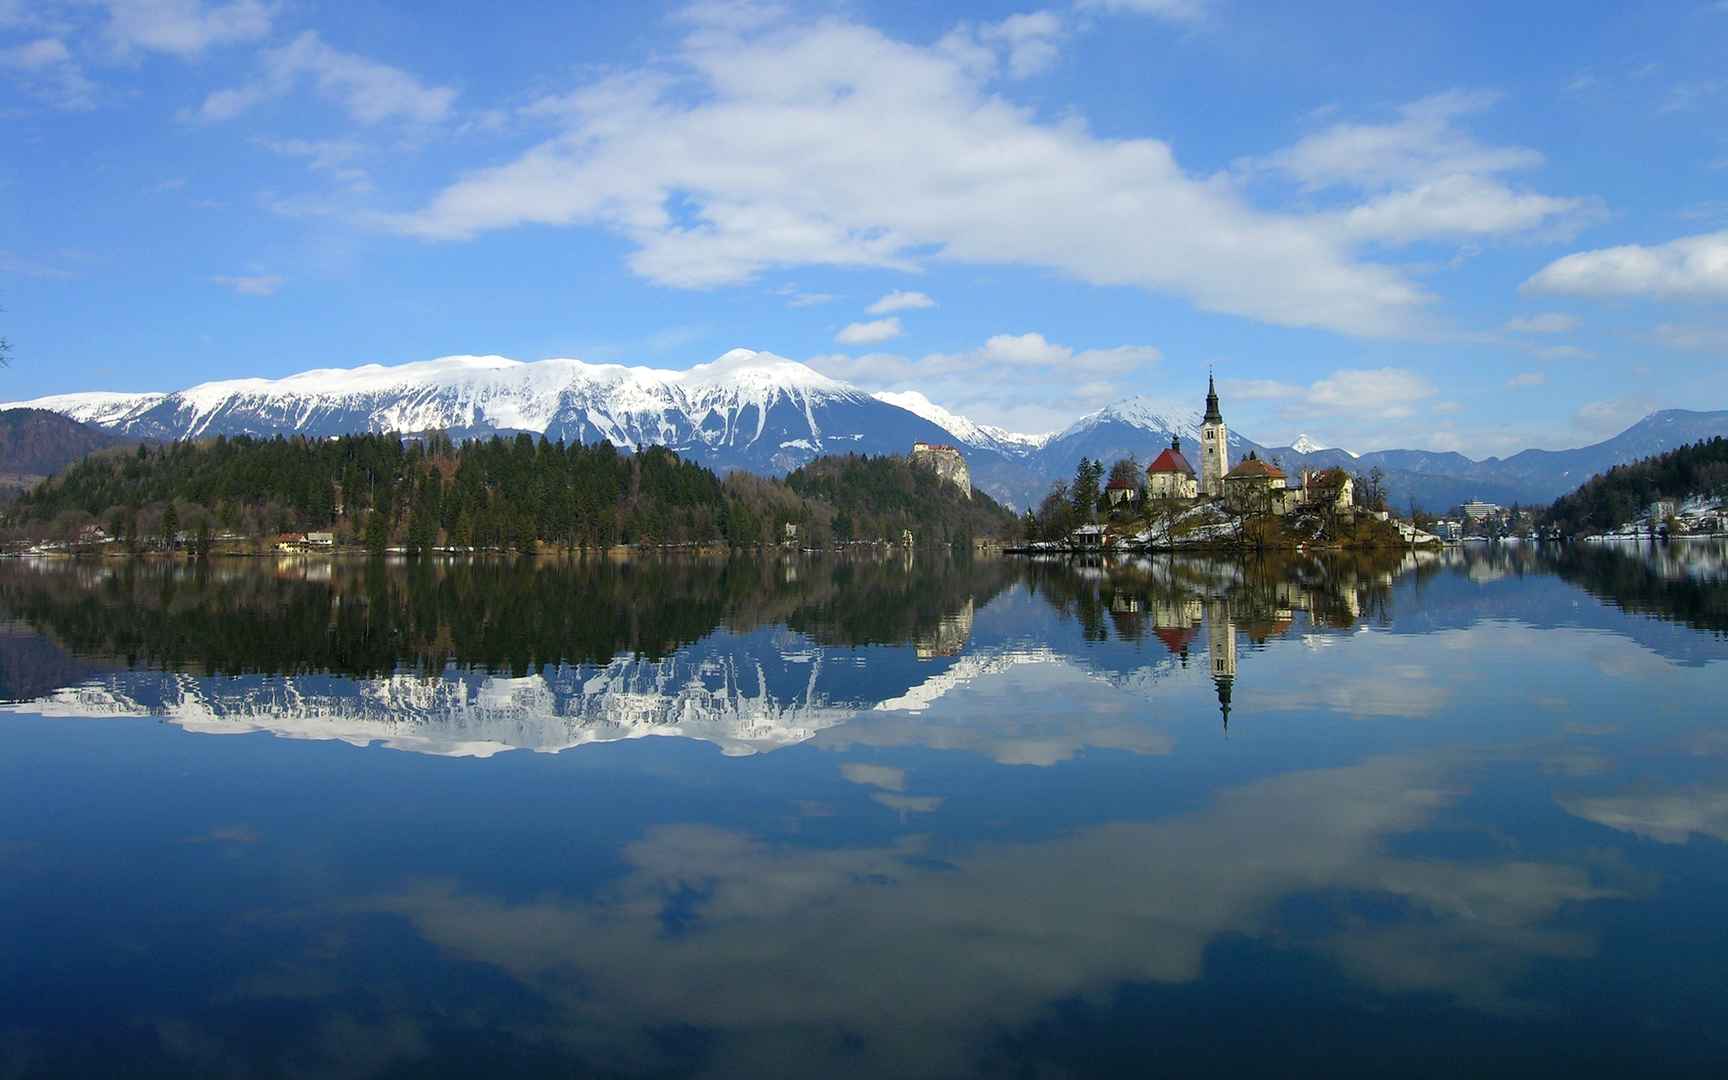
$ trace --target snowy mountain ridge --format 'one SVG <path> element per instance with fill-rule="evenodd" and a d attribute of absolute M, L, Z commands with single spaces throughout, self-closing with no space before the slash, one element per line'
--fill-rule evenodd
<path fill-rule="evenodd" d="M 917 391 L 883 391 L 873 395 L 876 399 L 913 413 L 937 425 L 966 445 L 982 447 L 991 446 L 1010 453 L 1034 451 L 1049 442 L 1055 433 L 1031 434 L 1012 432 L 1000 427 L 978 423 L 944 408 Z"/>
<path fill-rule="evenodd" d="M 340 434 L 445 431 L 460 439 L 526 431 L 570 443 L 609 442 L 624 449 L 663 445 L 709 468 L 782 475 L 826 453 L 904 454 L 915 441 L 954 442 L 966 451 L 974 485 L 1014 508 L 1032 505 L 1083 457 L 1107 462 L 1131 455 L 1148 462 L 1177 437 L 1196 447 L 1201 417 L 1194 407 L 1143 395 L 1112 402 L 1052 435 L 1027 435 L 977 423 L 908 390 L 872 394 L 773 353 L 737 348 L 708 363 L 680 371 L 559 359 L 524 362 L 497 356 L 453 356 L 403 365 L 311 370 L 277 379 L 248 378 L 205 383 L 174 393 L 66 393 L 0 407 L 48 409 L 126 439 L 169 440 L 227 435 L 328 437 Z M 1603 469 L 1717 434 L 1728 434 L 1728 412 L 1655 412 L 1610 440 L 1566 451 L 1532 450 L 1479 462 L 1452 452 L 1385 450 L 1363 453 L 1328 448 L 1304 433 L 1289 447 L 1261 445 L 1232 426 L 1228 445 L 1232 462 L 1254 449 L 1292 469 L 1342 467 L 1355 471 L 1381 467 L 1394 501 L 1441 509 L 1475 497 L 1502 502 L 1551 500 Z"/>

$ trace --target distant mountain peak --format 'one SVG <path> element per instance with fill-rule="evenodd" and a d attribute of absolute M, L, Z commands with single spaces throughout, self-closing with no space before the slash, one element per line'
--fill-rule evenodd
<path fill-rule="evenodd" d="M 1156 433 L 1180 435 L 1186 438 L 1198 439 L 1201 420 L 1200 411 L 1190 406 L 1177 405 L 1166 400 L 1144 395 L 1138 395 L 1113 402 L 1081 418 L 1054 438 L 1059 439 L 1087 431 L 1105 422 L 1117 422 Z"/>
<path fill-rule="evenodd" d="M 876 399 L 910 412 L 942 428 L 963 443 L 975 446 L 1021 447 L 1035 450 L 1049 441 L 1053 434 L 1027 434 L 1009 431 L 997 426 L 978 423 L 951 411 L 933 402 L 919 391 L 881 391 L 873 395 Z"/>

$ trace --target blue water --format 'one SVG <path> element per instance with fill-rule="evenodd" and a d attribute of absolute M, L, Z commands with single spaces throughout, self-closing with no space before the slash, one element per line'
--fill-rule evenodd
<path fill-rule="evenodd" d="M 1494 547 L 1435 557 L 1245 565 L 1173 559 L 1090 565 L 918 556 L 541 565 L 221 563 L 212 568 L 11 562 L 0 571 L 0 986 L 0 1076 L 519 1076 L 1722 1075 L 1728 1071 L 1728 563 L 1719 544 L 1595 551 Z"/>

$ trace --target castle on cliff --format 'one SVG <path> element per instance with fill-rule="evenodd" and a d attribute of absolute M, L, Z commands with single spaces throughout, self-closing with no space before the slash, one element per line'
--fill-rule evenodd
<path fill-rule="evenodd" d="M 933 469 L 939 477 L 955 485 L 969 499 L 971 494 L 970 470 L 961 452 L 952 445 L 929 443 L 920 441 L 913 444 L 910 459 L 913 463 Z"/>

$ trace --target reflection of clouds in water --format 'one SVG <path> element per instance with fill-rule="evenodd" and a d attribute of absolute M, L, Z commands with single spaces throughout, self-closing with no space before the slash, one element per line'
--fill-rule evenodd
<path fill-rule="evenodd" d="M 1451 691 L 1436 681 L 1430 669 L 1422 665 L 1404 664 L 1342 676 L 1329 672 L 1304 673 L 1270 687 L 1250 682 L 1245 693 L 1242 679 L 1237 682 L 1237 708 L 1243 712 L 1266 712 L 1288 710 L 1331 710 L 1355 717 L 1390 717 L 1421 718 L 1436 714 L 1451 701 Z"/>
<path fill-rule="evenodd" d="M 860 714 L 846 724 L 818 733 L 812 743 L 829 748 L 914 746 L 979 753 L 1000 764 L 1049 765 L 1069 759 L 1088 748 L 1120 749 L 1147 755 L 1168 755 L 1174 744 L 1171 737 L 1152 726 L 1148 716 L 1124 703 L 1125 690 L 1068 660 L 1010 666 L 935 699 L 917 711 L 873 711 Z"/>
<path fill-rule="evenodd" d="M 311 1032 L 297 1038 L 281 1063 L 280 1076 L 295 1077 L 363 1078 L 375 1076 L 398 1064 L 426 1058 L 432 1049 L 419 1025 L 402 1017 L 389 1017 L 372 1023 L 337 1013 L 319 1022 Z M 229 1038 L 179 1020 L 166 1020 L 155 1023 L 155 1032 L 164 1050 L 179 1061 L 191 1063 L 209 1075 L 240 1076 L 256 1075 L 256 1046 L 245 1036 Z"/>
<path fill-rule="evenodd" d="M 840 770 L 844 778 L 850 782 L 857 784 L 876 787 L 890 791 L 904 791 L 906 784 L 906 771 L 901 768 L 857 762 L 849 762 L 842 765 Z"/>
<path fill-rule="evenodd" d="M 659 827 L 624 852 L 631 871 L 597 900 L 511 904 L 432 885 L 379 903 L 406 916 L 432 941 L 464 957 L 498 966 L 544 992 L 564 1010 L 552 1036 L 613 1062 L 653 1063 L 648 1028 L 677 1023 L 715 1031 L 719 1073 L 782 1073 L 788 1060 L 808 1075 L 950 1073 L 962 1069 L 983 1037 L 1034 1019 L 1048 1002 L 1133 980 L 1188 981 L 1202 976 L 1207 945 L 1223 932 L 1259 934 L 1273 929 L 1279 899 L 1303 891 L 1390 893 L 1416 911 L 1412 929 L 1381 943 L 1396 954 L 1386 957 L 1355 929 L 1310 943 L 1348 969 L 1383 985 L 1445 991 L 1472 1002 L 1492 1003 L 1532 958 L 1583 955 L 1591 941 L 1539 928 L 1562 903 L 1606 896 L 1573 867 L 1508 860 L 1455 863 L 1384 855 L 1386 838 L 1419 828 L 1455 796 L 1441 789 L 1436 768 L 1388 758 L 1348 768 L 1285 775 L 1224 793 L 1202 812 L 1166 821 L 1095 826 L 1052 841 L 988 845 L 933 865 L 918 840 L 887 848 L 824 850 L 771 844 L 706 826 Z M 669 904 L 700 897 L 686 932 L 668 938 L 662 921 Z"/>
<path fill-rule="evenodd" d="M 1567 812 L 1610 828 L 1667 844 L 1686 843 L 1694 834 L 1728 842 L 1728 788 L 1698 788 L 1690 790 L 1649 793 L 1634 793 L 1606 796 L 1560 798 L 1558 802 Z"/>
<path fill-rule="evenodd" d="M 872 800 L 884 806 L 899 812 L 904 820 L 909 813 L 930 813 L 940 808 L 944 799 L 938 796 L 914 796 L 893 794 L 885 792 L 878 792 L 871 795 Z"/>
<path fill-rule="evenodd" d="M 1676 668 L 1674 664 L 1653 652 L 1620 640 L 1593 642 L 1587 651 L 1586 656 L 1594 669 L 1605 676 L 1628 679 L 1658 679 L 1670 677 Z"/>

